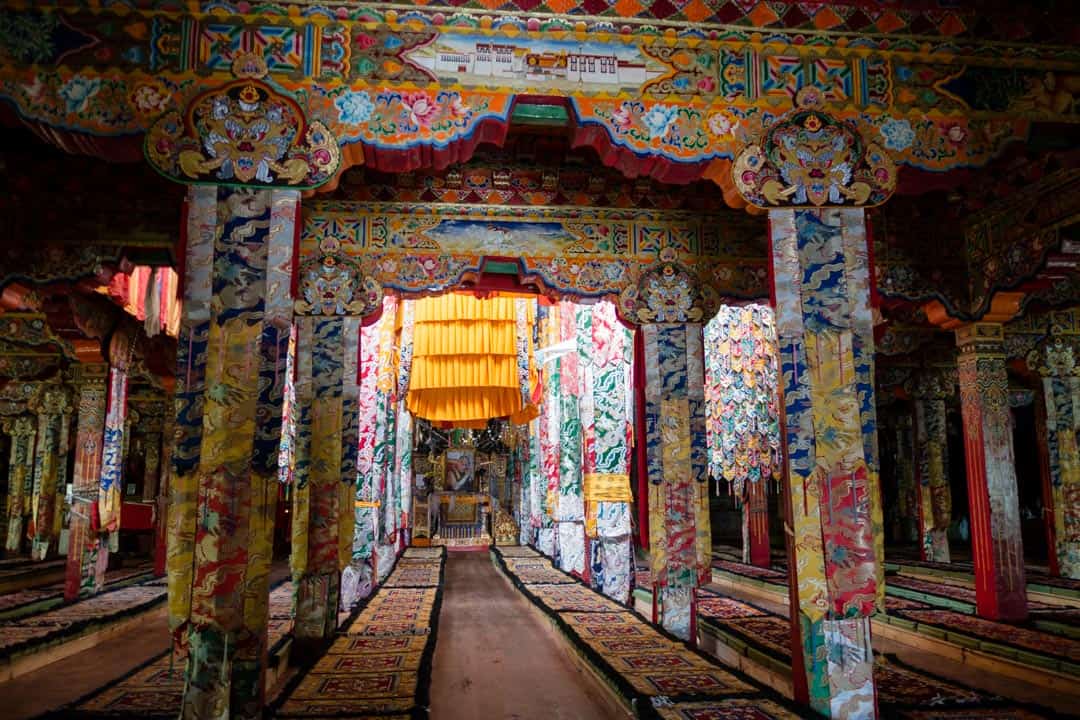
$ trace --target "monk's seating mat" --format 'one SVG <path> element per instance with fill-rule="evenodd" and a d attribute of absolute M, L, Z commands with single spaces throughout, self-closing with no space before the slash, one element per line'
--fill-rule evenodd
<path fill-rule="evenodd" d="M 408 549 L 383 584 L 363 603 L 320 659 L 290 682 L 272 709 L 272 716 L 287 718 L 337 718 L 390 720 L 427 717 L 431 672 L 442 593 L 445 550 L 441 548 Z"/>

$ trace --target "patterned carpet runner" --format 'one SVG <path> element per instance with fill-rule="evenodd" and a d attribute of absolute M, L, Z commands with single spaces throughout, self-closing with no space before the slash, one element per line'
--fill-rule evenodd
<path fill-rule="evenodd" d="M 162 584 L 149 581 L 144 583 L 108 590 L 90 598 L 42 612 L 0 622 L 0 660 L 9 659 L 14 656 L 39 651 L 46 646 L 63 643 L 92 630 L 112 623 L 125 617 L 141 613 L 166 600 L 166 587 Z"/>
<path fill-rule="evenodd" d="M 580 652 L 620 693 L 640 718 L 669 720 L 788 719 L 801 717 L 786 701 L 737 672 L 728 669 L 647 621 L 640 615 L 592 590 L 573 577 L 555 568 L 548 559 L 527 548 L 496 548 L 492 551 L 497 565 L 529 600 L 553 620 Z"/>
<path fill-rule="evenodd" d="M 1061 607 L 1029 600 L 1032 620 L 1024 624 L 1011 624 L 975 617 L 975 591 L 962 585 L 932 581 L 900 575 L 889 574 L 886 587 L 886 621 L 895 624 L 909 623 L 917 633 L 920 627 L 933 628 L 930 633 L 939 637 L 942 631 L 953 636 L 951 641 L 1030 664 L 1071 674 L 1080 672 L 1080 641 L 1077 637 L 1077 625 L 1080 620 L 1080 608 Z M 787 575 L 782 571 L 757 567 L 729 560 L 713 560 L 713 570 L 773 586 L 786 595 Z M 1058 625 L 1039 624 L 1036 628 L 1035 621 L 1049 621 Z M 950 604 L 940 608 L 943 599 Z M 918 600 L 908 597 L 917 593 Z"/>
<path fill-rule="evenodd" d="M 973 613 L 976 602 L 976 594 L 975 590 L 965 585 L 959 585 L 946 582 L 939 582 L 898 574 L 887 574 L 887 589 L 901 589 L 969 604 Z M 1028 599 L 1028 610 L 1035 613 L 1061 613 L 1063 617 L 1067 617 L 1069 609 Z M 1080 619 L 1080 608 L 1072 608 L 1077 611 L 1076 617 Z"/>
<path fill-rule="evenodd" d="M 996 646 L 1003 646 L 1034 654 L 1060 659 L 1071 662 L 1080 677 L 1080 640 L 1061 636 L 1027 627 L 988 620 L 971 615 L 943 609 L 900 609 L 888 614 L 920 624 L 979 640 L 979 648 L 992 652 L 1000 650 Z"/>
<path fill-rule="evenodd" d="M 910 667 L 894 658 L 878 656 L 874 671 L 880 709 L 886 717 L 924 717 L 913 713 L 920 712 L 920 708 L 934 708 L 940 718 L 995 717 L 981 714 L 986 710 L 1015 712 L 1017 718 L 1044 718 L 1053 716 L 982 691 L 970 688 Z M 703 589 L 698 592 L 697 608 L 700 620 L 708 627 L 718 630 L 728 644 L 738 649 L 744 644 L 790 667 L 790 625 L 787 618 L 747 602 L 730 597 L 711 589 Z"/>
<path fill-rule="evenodd" d="M 63 602 L 64 581 L 36 588 L 21 590 L 0 596 L 0 617 L 4 620 L 14 619 L 23 613 L 53 602 Z M 151 564 L 146 563 L 128 568 L 120 568 L 106 573 L 105 578 L 104 590 L 114 589 L 118 586 L 131 583 L 141 579 L 148 579 L 153 569 Z"/>
<path fill-rule="evenodd" d="M 427 716 L 431 669 L 441 598 L 445 550 L 440 548 L 407 548 L 387 580 L 367 601 L 343 633 L 336 638 L 325 655 L 292 682 L 275 705 L 274 714 L 278 717 L 316 718 L 327 717 L 377 717 L 389 720 Z"/>
<path fill-rule="evenodd" d="M 162 720 L 176 718 L 180 707 L 184 684 L 184 660 L 174 660 L 171 650 L 166 650 L 112 682 L 49 716 L 55 718 L 102 719 L 136 718 L 152 720 Z M 272 590 L 269 597 L 269 615 L 268 644 L 272 658 L 292 630 L 293 587 L 291 582 L 285 581 Z"/>
<path fill-rule="evenodd" d="M 1044 572 L 1035 571 L 1029 567 L 1025 571 L 1027 581 L 1029 585 L 1038 585 L 1066 590 L 1074 592 L 1080 592 L 1080 580 L 1076 579 L 1057 577 L 1051 577 Z M 917 560 L 906 560 L 897 561 L 896 566 L 916 568 L 938 572 L 957 573 L 957 572 L 973 574 L 973 563 L 969 561 L 964 561 L 949 563 L 941 563 Z"/>

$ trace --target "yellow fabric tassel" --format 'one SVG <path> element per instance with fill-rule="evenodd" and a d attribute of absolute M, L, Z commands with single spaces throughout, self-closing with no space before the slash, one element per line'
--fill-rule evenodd
<path fill-rule="evenodd" d="M 586 473 L 583 477 L 583 493 L 586 512 L 585 516 L 586 532 L 589 537 L 596 537 L 596 527 L 599 502 L 632 502 L 632 496 L 628 474 L 606 473 Z"/>

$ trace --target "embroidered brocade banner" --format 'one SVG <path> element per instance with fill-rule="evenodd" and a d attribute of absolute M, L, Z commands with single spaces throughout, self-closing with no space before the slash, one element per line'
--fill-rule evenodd
<path fill-rule="evenodd" d="M 120 529 L 120 517 L 123 489 L 123 472 L 124 458 L 123 454 L 125 425 L 127 417 L 127 394 L 128 378 L 126 370 L 116 367 L 111 367 L 109 375 L 108 403 L 106 412 L 101 467 L 101 476 L 99 502 L 100 529 L 104 532 L 113 533 Z"/>
<path fill-rule="evenodd" d="M 184 316 L 178 350 L 176 417 L 178 442 L 175 449 L 168 565 L 170 625 L 189 654 L 183 713 L 195 716 L 253 716 L 259 712 L 263 694 L 270 565 L 278 489 L 278 465 L 285 372 L 291 316 L 290 282 L 298 191 L 253 191 L 195 186 L 189 190 Z"/>
<path fill-rule="evenodd" d="M 711 536 L 709 524 L 704 400 L 703 327 L 696 323 L 680 324 L 650 324 L 642 327 L 645 345 L 647 466 L 649 483 L 650 559 L 654 581 L 657 585 L 690 588 L 707 581 L 711 560 Z"/>
<path fill-rule="evenodd" d="M 879 497 L 873 374 L 873 340 L 865 221 L 862 210 L 773 210 L 770 215 L 783 400 L 785 408 L 789 499 L 793 521 L 798 610 L 811 704 L 820 712 L 837 716 L 838 704 L 852 703 L 840 712 L 873 711 L 872 657 L 868 656 L 869 616 L 882 606 L 884 587 L 881 561 L 882 513 Z M 841 664 L 832 660 L 842 656 L 848 659 Z"/>

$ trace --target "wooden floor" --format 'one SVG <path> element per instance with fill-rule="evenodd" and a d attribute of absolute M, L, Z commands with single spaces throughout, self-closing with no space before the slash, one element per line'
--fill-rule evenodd
<path fill-rule="evenodd" d="M 513 719 L 518 720 L 601 720 L 622 717 L 611 707 L 598 681 L 581 671 L 569 655 L 566 644 L 520 593 L 498 574 L 486 552 L 450 552 L 447 558 L 443 602 L 439 623 L 431 689 L 431 720 Z"/>

